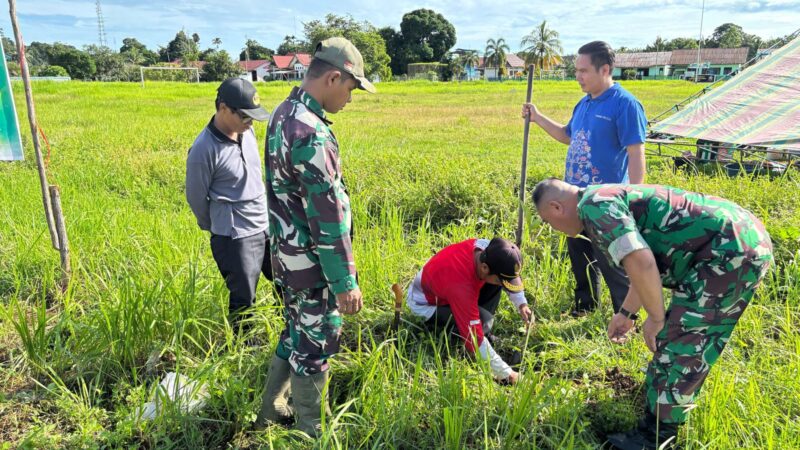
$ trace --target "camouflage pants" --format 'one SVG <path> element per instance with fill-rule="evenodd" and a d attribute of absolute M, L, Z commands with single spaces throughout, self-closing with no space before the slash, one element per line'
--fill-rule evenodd
<path fill-rule="evenodd" d="M 281 334 L 276 352 L 278 356 L 289 361 L 292 372 L 298 375 L 311 375 L 328 370 L 327 359 L 338 352 L 342 321 L 337 305 L 335 295 L 326 287 L 298 290 L 284 288 L 284 315 L 285 327 Z"/>
<path fill-rule="evenodd" d="M 695 266 L 673 292 L 672 302 L 666 312 L 666 325 L 657 336 L 657 351 L 648 367 L 645 385 L 647 389 L 646 396 L 648 409 L 662 421 L 668 423 L 683 423 L 711 368 L 724 350 L 734 328 L 767 271 L 771 261 L 771 246 L 768 236 L 759 255 L 752 252 L 747 256 L 733 260 L 704 262 Z"/>

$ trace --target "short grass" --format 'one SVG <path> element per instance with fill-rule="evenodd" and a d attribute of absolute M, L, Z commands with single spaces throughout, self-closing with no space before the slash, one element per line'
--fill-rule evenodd
<path fill-rule="evenodd" d="M 80 83 L 34 85 L 39 121 L 50 142 L 49 182 L 60 185 L 76 273 L 66 293 L 58 292 L 58 254 L 50 249 L 31 147 L 26 162 L 0 165 L 0 448 L 304 448 L 315 444 L 278 425 L 257 433 L 252 428 L 271 352 L 281 327 L 280 309 L 265 282 L 260 283 L 256 333 L 267 343 L 256 349 L 239 345 L 222 318 L 228 296 L 210 254 L 207 235 L 197 229 L 183 196 L 184 163 L 188 147 L 212 114 L 215 85 Z M 387 332 L 391 317 L 391 282 L 407 282 L 434 251 L 452 242 L 474 236 L 514 236 L 523 123 L 518 114 L 526 92 L 524 83 L 408 83 L 381 83 L 378 95 L 356 94 L 352 103 L 333 119 L 354 204 L 356 258 L 367 306 L 357 317 L 346 317 L 343 353 L 333 360 L 330 393 L 333 409 L 319 446 L 327 448 L 597 448 L 607 432 L 627 429 L 642 410 L 644 369 L 650 356 L 640 339 L 615 347 L 604 337 L 610 305 L 580 320 L 563 315 L 571 306 L 571 279 L 563 238 L 529 214 L 524 245 L 526 292 L 537 316 L 537 326 L 525 334 L 511 305 L 504 301 L 497 324 L 501 354 L 522 350 L 524 382 L 514 388 L 494 384 L 486 368 L 465 358 L 461 346 L 423 332 L 409 316 L 396 336 Z M 649 180 L 731 198 L 761 216 L 775 241 L 778 264 L 742 320 L 681 435 L 687 448 L 800 448 L 800 280 L 797 176 L 771 180 L 673 173 L 669 161 L 651 157 Z M 207 406 L 194 414 L 166 408 L 154 421 L 135 421 L 131 413 L 149 398 L 166 371 L 176 371 L 206 384 L 210 394 Z M 563 174 L 565 148 L 534 127 L 530 142 L 529 187 L 546 176 Z M 652 116 L 698 89 L 695 84 L 675 82 L 625 82 Z M 581 94 L 575 82 L 542 82 L 535 85 L 534 98 L 541 110 L 565 122 Z M 291 86 L 279 83 L 258 86 L 263 102 L 272 108 L 286 96 Z M 265 125 L 255 127 L 262 143 Z"/>

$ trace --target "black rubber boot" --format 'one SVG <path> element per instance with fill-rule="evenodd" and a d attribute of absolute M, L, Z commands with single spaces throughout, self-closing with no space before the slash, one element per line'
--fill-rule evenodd
<path fill-rule="evenodd" d="M 614 448 L 621 450 L 636 450 L 677 449 L 677 443 L 676 443 L 679 424 L 666 423 L 658 421 L 652 413 L 646 412 L 645 417 L 641 419 L 637 427 L 627 432 L 613 434 L 608 436 L 608 442 Z"/>

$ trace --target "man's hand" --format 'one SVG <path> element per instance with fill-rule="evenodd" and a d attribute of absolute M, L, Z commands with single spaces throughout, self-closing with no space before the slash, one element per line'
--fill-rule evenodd
<path fill-rule="evenodd" d="M 506 380 L 508 383 L 513 385 L 518 383 L 520 376 L 519 372 L 513 371 L 511 373 Z"/>
<path fill-rule="evenodd" d="M 359 312 L 363 305 L 361 289 L 356 289 L 348 291 L 336 295 L 337 306 L 342 313 L 350 315 Z"/>
<path fill-rule="evenodd" d="M 621 344 L 627 341 L 627 334 L 632 328 L 634 324 L 634 321 L 617 312 L 612 318 L 608 326 L 608 336 L 611 341 L 617 344 Z"/>
<path fill-rule="evenodd" d="M 533 314 L 531 310 L 527 304 L 523 304 L 519 306 L 519 313 L 522 319 L 527 325 L 531 325 L 535 319 Z"/>
<path fill-rule="evenodd" d="M 539 114 L 538 110 L 534 104 L 530 103 L 525 103 L 522 107 L 522 118 L 526 118 L 530 113 L 530 121 L 535 123 L 535 119 Z"/>
<path fill-rule="evenodd" d="M 657 349 L 656 342 L 656 337 L 659 332 L 664 328 L 665 324 L 664 317 L 659 320 L 655 319 L 651 316 L 648 316 L 647 320 L 644 322 L 643 329 L 643 335 L 645 342 L 647 346 L 651 352 L 655 353 Z"/>

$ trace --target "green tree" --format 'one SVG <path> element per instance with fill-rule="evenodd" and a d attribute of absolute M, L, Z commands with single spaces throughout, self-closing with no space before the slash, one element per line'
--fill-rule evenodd
<path fill-rule="evenodd" d="M 665 50 L 668 51 L 683 49 L 696 49 L 699 47 L 698 40 L 693 38 L 680 38 L 675 38 L 667 42 Z"/>
<path fill-rule="evenodd" d="M 467 51 L 459 57 L 459 62 L 465 72 L 469 73 L 473 73 L 478 68 L 480 61 L 477 51 Z"/>
<path fill-rule="evenodd" d="M 215 49 L 217 49 L 218 51 L 220 44 L 221 46 L 222 42 L 221 38 L 217 37 L 216 37 L 212 39 L 212 45 L 214 45 Z"/>
<path fill-rule="evenodd" d="M 25 55 L 29 66 L 42 66 L 50 64 L 50 59 L 53 53 L 53 45 L 35 41 L 27 45 Z"/>
<path fill-rule="evenodd" d="M 95 63 L 93 59 L 89 54 L 69 45 L 58 42 L 51 44 L 32 42 L 26 51 L 29 66 L 36 66 L 57 65 L 66 69 L 70 77 L 76 79 L 89 80 L 95 75 L 96 69 Z"/>
<path fill-rule="evenodd" d="M 247 39 L 244 48 L 239 55 L 239 61 L 252 60 L 263 60 L 270 59 L 275 53 L 275 51 L 262 45 L 253 39 Z"/>
<path fill-rule="evenodd" d="M 128 37 L 123 39 L 123 44 L 119 50 L 120 54 L 127 63 L 137 65 L 143 65 L 147 66 L 155 64 L 159 59 L 159 55 L 155 52 L 149 49 L 143 44 L 136 39 Z"/>
<path fill-rule="evenodd" d="M 647 45 L 643 50 L 645 52 L 654 52 L 667 51 L 668 42 L 660 36 L 657 36 L 655 40 L 652 44 Z"/>
<path fill-rule="evenodd" d="M 490 38 L 487 41 L 484 54 L 484 65 L 486 68 L 493 67 L 498 69 L 498 75 L 502 80 L 502 76 L 505 74 L 506 64 L 506 56 L 511 50 L 502 37 L 496 40 Z"/>
<path fill-rule="evenodd" d="M 199 53 L 199 61 L 207 61 L 211 56 L 217 52 L 218 52 L 218 49 L 212 48 L 207 48 Z"/>
<path fill-rule="evenodd" d="M 63 67 L 55 65 L 48 65 L 46 66 L 36 66 L 31 68 L 31 75 L 34 76 L 48 77 L 65 76 L 69 76 L 69 73 Z"/>
<path fill-rule="evenodd" d="M 204 81 L 222 81 L 228 78 L 240 75 L 242 71 L 238 64 L 232 60 L 228 52 L 224 50 L 219 50 L 210 55 L 202 70 L 201 79 Z"/>
<path fill-rule="evenodd" d="M 124 79 L 123 75 L 124 71 L 125 61 L 124 57 L 105 46 L 90 45 L 85 47 L 85 51 L 91 56 L 95 63 L 96 71 L 93 78 L 100 81 L 118 81 Z"/>
<path fill-rule="evenodd" d="M 179 60 L 186 64 L 198 60 L 200 52 L 198 47 L 199 37 L 197 41 L 187 36 L 185 32 L 181 29 L 167 45 L 159 50 L 160 61 L 169 62 Z M 196 32 L 193 36 L 197 36 Z"/>
<path fill-rule="evenodd" d="M 316 20 L 304 24 L 304 30 L 308 42 L 315 46 L 319 42 L 330 37 L 341 36 L 349 40 L 358 48 L 364 59 L 365 75 L 369 78 L 377 75 L 383 80 L 391 79 L 390 59 L 386 51 L 385 42 L 377 29 L 367 21 L 361 22 L 356 21 L 352 16 L 339 16 L 332 14 L 328 14 L 324 21 Z"/>
<path fill-rule="evenodd" d="M 733 48 L 737 48 L 742 46 L 744 39 L 744 33 L 741 26 L 731 23 L 726 23 L 717 27 L 708 41 L 706 47 Z"/>
<path fill-rule="evenodd" d="M 523 47 L 523 52 L 526 65 L 531 64 L 536 65 L 540 71 L 553 65 L 558 61 L 563 50 L 559 38 L 559 32 L 548 28 L 546 21 L 542 21 L 532 32 L 522 38 L 520 45 Z"/>
<path fill-rule="evenodd" d="M 2 39 L 2 44 L 5 55 L 7 61 L 13 61 L 18 62 L 18 57 L 16 45 L 14 41 L 7 37 L 3 36 Z"/>
<path fill-rule="evenodd" d="M 309 43 L 299 39 L 292 35 L 287 35 L 279 46 L 277 50 L 277 55 L 286 55 L 292 53 L 305 53 L 311 51 Z"/>
<path fill-rule="evenodd" d="M 456 42 L 456 32 L 454 26 L 441 14 L 429 9 L 418 9 L 405 14 L 402 19 L 399 33 L 390 27 L 382 28 L 379 32 L 387 44 L 387 52 L 391 60 L 391 68 L 393 73 L 398 74 L 406 73 L 408 64 L 419 62 L 432 62 L 441 61 Z"/>

